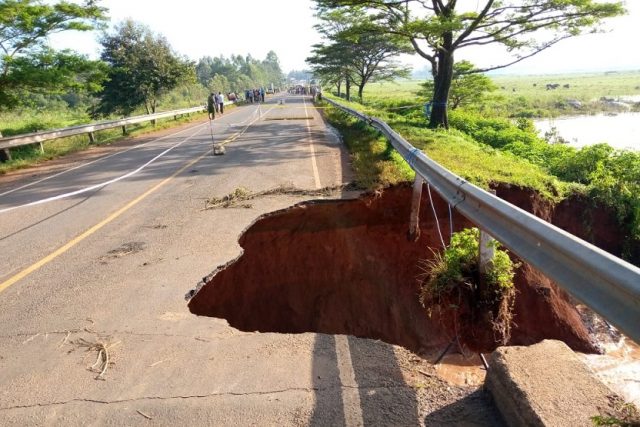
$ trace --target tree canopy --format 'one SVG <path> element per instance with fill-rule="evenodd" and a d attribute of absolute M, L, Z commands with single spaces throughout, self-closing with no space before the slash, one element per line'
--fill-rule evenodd
<path fill-rule="evenodd" d="M 347 98 L 350 98 L 350 87 L 352 83 L 358 87 L 358 97 L 362 100 L 364 87 L 368 82 L 386 80 L 409 75 L 409 71 L 392 60 L 400 54 L 412 52 L 408 41 L 398 35 L 386 34 L 362 8 L 354 7 L 334 10 L 318 6 L 316 16 L 322 21 L 316 27 L 324 37 L 324 43 L 314 45 L 312 54 L 307 60 L 315 74 L 322 80 L 328 83 L 339 85 L 343 80 L 346 86 Z"/>
<path fill-rule="evenodd" d="M 93 0 L 88 0 L 81 4 L 63 1 L 53 4 L 48 4 L 35 0 L 3 0 L 0 4 L 0 108 L 17 104 L 24 92 L 45 92 L 50 93 L 66 89 L 95 88 L 95 84 L 101 79 L 103 68 L 95 61 L 91 61 L 70 51 L 57 52 L 46 46 L 47 37 L 52 34 L 69 30 L 86 31 L 101 27 L 106 19 L 106 9 L 101 7 Z"/>
<path fill-rule="evenodd" d="M 143 25 L 127 19 L 117 26 L 114 33 L 105 33 L 100 41 L 103 47 L 101 59 L 109 65 L 107 79 L 102 90 L 99 94 L 100 101 L 92 113 L 95 116 L 104 116 L 114 113 L 128 115 L 140 106 L 144 106 L 148 113 L 155 113 L 158 97 L 167 92 L 186 80 L 195 79 L 195 73 L 193 64 L 175 53 L 164 37 L 153 33 L 150 29 Z"/>
<path fill-rule="evenodd" d="M 211 90 L 227 92 L 241 92 L 247 89 L 268 86 L 272 84 L 279 87 L 285 78 L 281 69 L 278 56 L 274 51 L 269 51 L 264 60 L 258 60 L 249 55 L 245 57 L 238 55 L 232 55 L 229 59 L 222 56 L 213 58 L 208 56 L 200 59 L 196 66 L 196 73 L 199 82 Z"/>
<path fill-rule="evenodd" d="M 481 72 L 509 66 L 544 51 L 562 40 L 588 32 L 598 31 L 598 27 L 603 19 L 624 14 L 621 1 L 609 2 L 594 0 L 481 0 L 475 4 L 453 0 L 315 0 L 319 7 L 331 9 L 343 10 L 355 7 L 364 8 L 386 33 L 405 37 L 412 45 L 416 53 L 427 60 L 431 65 L 434 82 L 433 105 L 430 121 L 430 127 L 448 126 L 447 103 L 453 75 L 454 54 L 458 49 L 479 47 L 492 44 L 505 46 L 507 53 L 504 62 L 472 71 Z"/>

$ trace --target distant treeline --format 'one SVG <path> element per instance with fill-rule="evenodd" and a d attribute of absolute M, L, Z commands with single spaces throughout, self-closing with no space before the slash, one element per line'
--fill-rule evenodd
<path fill-rule="evenodd" d="M 33 115 L 33 110 L 64 113 L 69 110 L 96 118 L 127 115 L 143 112 L 152 113 L 160 106 L 166 110 L 204 102 L 208 91 L 243 93 L 245 89 L 282 85 L 285 79 L 276 52 L 270 51 L 263 60 L 233 54 L 230 58 L 207 56 L 195 62 L 174 51 L 165 37 L 142 24 L 128 19 L 107 30 L 108 10 L 92 0 L 77 4 L 64 1 L 43 3 L 39 0 L 9 0 L 0 2 L 0 109 L 5 117 L 23 113 Z M 71 50 L 55 50 L 49 46 L 48 35 L 70 30 L 81 31 L 103 30 L 100 37 L 101 50 L 99 60 L 94 60 Z M 10 123 L 3 119 L 4 127 L 11 127 Z"/>

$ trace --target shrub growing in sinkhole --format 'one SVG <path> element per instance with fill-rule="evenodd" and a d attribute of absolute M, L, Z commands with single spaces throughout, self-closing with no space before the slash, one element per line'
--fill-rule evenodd
<path fill-rule="evenodd" d="M 494 257 L 484 274 L 480 274 L 479 261 L 479 229 L 471 228 L 453 234 L 450 244 L 443 252 L 435 253 L 433 259 L 421 262 L 422 273 L 419 278 L 421 282 L 420 302 L 427 310 L 428 315 L 441 314 L 447 311 L 453 311 L 453 332 L 457 336 L 461 328 L 469 327 L 474 328 L 486 326 L 493 330 L 495 342 L 504 345 L 510 338 L 512 314 L 515 295 L 514 281 L 515 271 L 517 266 L 495 240 L 490 243 L 494 248 Z"/>

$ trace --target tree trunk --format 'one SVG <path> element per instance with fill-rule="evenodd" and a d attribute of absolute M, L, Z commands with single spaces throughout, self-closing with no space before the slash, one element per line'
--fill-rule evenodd
<path fill-rule="evenodd" d="M 434 93 L 432 103 L 432 107 L 429 126 L 431 128 L 436 128 L 443 127 L 447 129 L 449 128 L 448 124 L 447 105 L 450 90 L 452 82 L 453 72 L 453 65 L 454 61 L 453 54 L 450 49 L 445 48 L 439 51 L 437 55 L 438 61 L 438 66 L 437 71 L 434 77 Z M 445 37 L 445 46 L 448 39 L 450 43 L 451 38 Z"/>
<path fill-rule="evenodd" d="M 340 80 L 336 83 L 337 89 L 338 97 L 341 97 L 341 90 L 342 84 L 342 80 Z"/>
<path fill-rule="evenodd" d="M 346 100 L 350 102 L 350 98 L 351 94 L 350 95 L 351 89 L 351 82 L 349 78 L 346 79 L 345 87 L 346 86 L 345 91 L 346 89 Z"/>
<path fill-rule="evenodd" d="M 156 113 L 156 101 L 154 98 L 151 103 L 151 113 L 154 114 Z M 157 120 L 155 119 L 151 121 L 154 127 L 157 125 Z"/>
<path fill-rule="evenodd" d="M 363 83 L 359 85 L 358 86 L 358 96 L 361 102 L 363 99 L 363 91 L 365 84 Z"/>
<path fill-rule="evenodd" d="M 0 150 L 0 162 L 4 162 L 12 160 L 11 154 L 9 149 L 7 148 Z M 3 136 L 1 132 L 0 133 L 0 138 L 4 137 Z"/>

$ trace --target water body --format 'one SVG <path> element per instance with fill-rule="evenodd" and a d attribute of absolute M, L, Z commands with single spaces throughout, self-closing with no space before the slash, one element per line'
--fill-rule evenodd
<path fill-rule="evenodd" d="M 581 147 L 604 142 L 618 149 L 628 149 L 640 151 L 640 113 L 623 113 L 613 116 L 604 114 L 591 116 L 568 117 L 536 121 L 535 125 L 541 136 L 553 127 L 557 129 L 559 135 L 569 141 L 569 145 L 576 147 Z"/>

